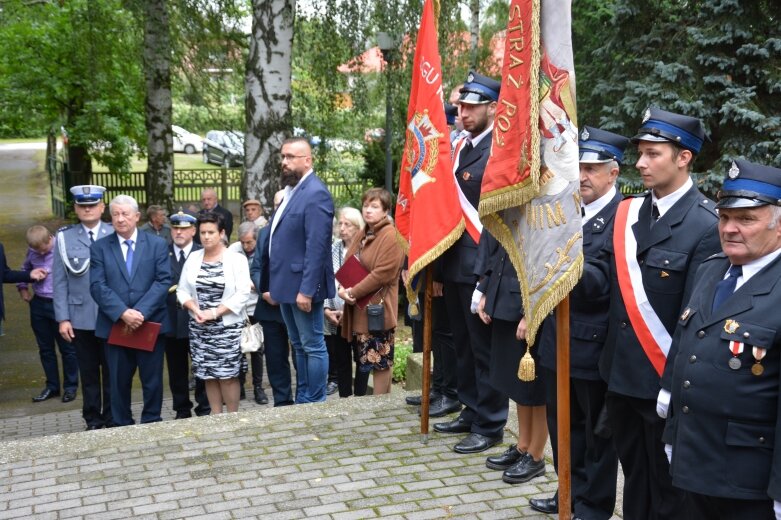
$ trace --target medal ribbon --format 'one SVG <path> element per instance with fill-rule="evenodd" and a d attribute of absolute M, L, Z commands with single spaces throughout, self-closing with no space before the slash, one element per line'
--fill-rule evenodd
<path fill-rule="evenodd" d="M 737 356 L 741 354 L 744 350 L 744 343 L 742 342 L 734 341 L 730 341 L 730 345 L 729 343 L 730 350 L 734 356 Z"/>
<path fill-rule="evenodd" d="M 752 353 L 757 362 L 759 362 L 765 357 L 767 349 L 760 347 L 753 347 L 752 349 Z"/>

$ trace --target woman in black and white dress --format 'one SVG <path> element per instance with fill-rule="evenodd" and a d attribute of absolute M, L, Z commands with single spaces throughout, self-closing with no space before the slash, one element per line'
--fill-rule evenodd
<path fill-rule="evenodd" d="M 214 213 L 206 213 L 198 217 L 199 233 L 203 249 L 191 252 L 184 266 L 177 288 L 177 300 L 190 314 L 190 343 L 194 376 L 205 381 L 208 400 L 213 414 L 222 413 L 224 403 L 228 412 L 238 411 L 240 393 L 239 374 L 246 362 L 240 347 L 241 332 L 247 317 L 245 309 L 251 286 L 247 261 L 243 255 L 227 250 L 223 243 L 224 227 L 222 217 Z"/>

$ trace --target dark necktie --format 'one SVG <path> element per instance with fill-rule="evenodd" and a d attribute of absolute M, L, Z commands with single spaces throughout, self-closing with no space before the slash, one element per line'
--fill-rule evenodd
<path fill-rule="evenodd" d="M 583 206 L 581 206 L 581 217 L 584 218 L 586 213 L 585 211 L 585 207 Z"/>
<path fill-rule="evenodd" d="M 131 274 L 133 261 L 133 253 L 134 255 L 133 246 L 133 241 L 129 239 L 124 241 L 128 248 L 126 258 L 126 268 L 129 275 Z"/>
<path fill-rule="evenodd" d="M 660 217 L 660 213 L 658 207 L 656 203 L 652 203 L 652 210 L 651 214 L 653 219 L 652 224 L 656 222 Z"/>
<path fill-rule="evenodd" d="M 465 161 L 466 156 L 472 151 L 473 147 L 471 140 L 467 139 L 465 139 L 465 141 L 463 145 L 459 154 L 459 161 L 460 163 L 464 161 Z"/>
<path fill-rule="evenodd" d="M 185 262 L 185 256 L 183 250 L 180 250 L 179 255 L 178 264 L 179 262 L 180 271 L 183 266 Z"/>
<path fill-rule="evenodd" d="M 735 291 L 737 280 L 742 274 L 742 267 L 733 265 L 728 269 L 728 277 L 717 283 L 712 308 L 712 312 L 715 312 L 720 305 Z"/>
<path fill-rule="evenodd" d="M 90 230 L 89 233 L 90 242 L 93 243 L 94 243 L 94 235 L 93 231 Z"/>

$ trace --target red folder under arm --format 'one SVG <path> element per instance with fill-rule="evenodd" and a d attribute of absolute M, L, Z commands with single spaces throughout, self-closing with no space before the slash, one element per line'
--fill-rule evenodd
<path fill-rule="evenodd" d="M 339 270 L 335 274 L 336 279 L 344 288 L 352 288 L 366 277 L 370 272 L 362 265 L 357 257 L 354 255 L 347 259 Z M 371 293 L 357 300 L 356 305 L 362 309 L 366 307 L 373 296 Z"/>

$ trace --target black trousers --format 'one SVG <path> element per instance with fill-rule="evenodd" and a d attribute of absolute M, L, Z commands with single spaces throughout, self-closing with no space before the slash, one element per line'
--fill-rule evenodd
<path fill-rule="evenodd" d="M 184 338 L 166 337 L 165 352 L 169 383 L 169 387 L 173 400 L 172 407 L 175 412 L 180 413 L 188 414 L 192 411 L 193 404 L 190 399 L 189 392 L 189 377 L 190 373 L 189 362 L 189 338 Z"/>
<path fill-rule="evenodd" d="M 102 340 L 96 337 L 93 330 L 86 330 L 74 329 L 74 338 L 73 342 L 76 352 L 83 399 L 82 415 L 87 425 L 100 427 L 112 425 L 111 405 L 108 367 L 106 361 L 104 344 Z"/>
<path fill-rule="evenodd" d="M 432 392 L 447 396 L 452 399 L 458 399 L 457 382 L 457 370 L 455 346 L 444 298 L 438 297 L 432 299 L 432 343 L 431 347 L 433 359 L 433 375 L 431 388 Z M 423 330 L 424 308 L 422 301 L 419 306 L 421 319 L 412 319 L 413 345 L 413 352 L 423 352 Z"/>
<path fill-rule="evenodd" d="M 353 393 L 353 356 L 351 344 L 346 339 L 341 336 L 341 327 L 337 327 L 335 334 L 330 334 L 324 336 L 328 352 L 329 362 L 329 381 L 337 381 L 340 397 L 350 397 Z M 331 376 L 333 371 L 334 377 Z"/>
<path fill-rule="evenodd" d="M 607 386 L 602 380 L 590 380 L 570 378 L 571 493 L 575 516 L 588 520 L 606 520 L 612 517 L 615 508 L 618 459 L 612 440 L 595 435 L 594 430 L 601 410 L 604 404 Z M 558 472 L 557 372 L 544 368 L 545 373 L 547 422 L 554 458 L 554 465 Z"/>
<path fill-rule="evenodd" d="M 689 492 L 692 518 L 696 519 L 723 520 L 774 520 L 775 516 L 772 500 L 749 500 L 715 497 Z"/>
<path fill-rule="evenodd" d="M 444 298 L 450 322 L 457 356 L 458 399 L 465 407 L 461 413 L 461 418 L 467 423 L 472 425 L 471 432 L 493 437 L 502 437 L 508 414 L 509 399 L 490 384 L 491 328 L 469 311 L 474 285 L 451 282 L 445 282 L 444 291 Z"/>
<path fill-rule="evenodd" d="M 608 414 L 608 421 L 612 429 L 614 442 L 625 478 L 623 501 L 624 520 L 646 519 L 651 520 L 690 520 L 697 517 L 691 515 L 690 500 L 687 492 L 673 486 L 662 438 L 665 422 L 656 413 L 656 401 L 631 397 L 608 392 L 606 399 Z"/>

